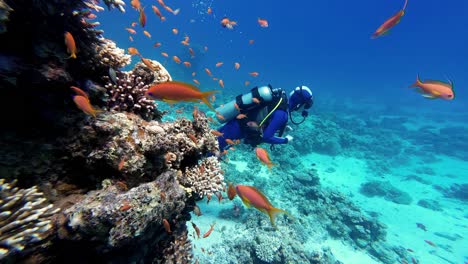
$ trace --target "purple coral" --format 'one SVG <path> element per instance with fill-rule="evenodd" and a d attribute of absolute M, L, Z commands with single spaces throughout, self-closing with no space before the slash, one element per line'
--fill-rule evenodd
<path fill-rule="evenodd" d="M 157 70 L 153 71 L 139 62 L 131 72 L 117 72 L 116 83 L 109 81 L 105 86 L 108 92 L 110 98 L 107 101 L 107 106 L 109 110 L 131 112 L 139 115 L 144 119 L 148 121 L 161 118 L 162 113 L 157 111 L 155 102 L 145 96 L 145 93 L 149 88 L 152 83 L 158 83 L 164 81 L 171 80 L 170 76 L 164 68 L 157 62 L 151 61 Z"/>

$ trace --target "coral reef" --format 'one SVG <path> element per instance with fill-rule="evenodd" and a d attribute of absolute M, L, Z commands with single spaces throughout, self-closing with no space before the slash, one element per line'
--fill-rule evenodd
<path fill-rule="evenodd" d="M 114 69 L 118 69 L 126 66 L 131 63 L 131 55 L 125 54 L 125 50 L 117 47 L 115 42 L 109 39 L 103 39 L 100 44 L 95 46 L 96 51 L 96 55 L 95 60 L 101 65 L 105 67 L 109 67 Z"/>
<path fill-rule="evenodd" d="M 422 207 L 432 210 L 437 211 L 443 211 L 442 207 L 437 200 L 427 199 L 420 199 L 417 204 Z"/>
<path fill-rule="evenodd" d="M 300 175 L 293 175 L 294 181 L 291 186 L 291 193 L 294 193 L 295 203 L 299 205 L 298 210 L 302 215 L 313 217 L 310 221 L 318 223 L 331 235 L 336 238 L 346 240 L 367 251 L 384 263 L 394 263 L 398 257 L 406 258 L 405 252 L 400 252 L 397 247 L 392 246 L 385 243 L 386 230 L 386 226 L 375 219 L 367 216 L 343 194 L 326 189 L 320 186 L 318 174 L 316 170 L 311 170 Z M 308 177 L 310 180 L 303 184 Z"/>
<path fill-rule="evenodd" d="M 132 113 L 103 112 L 98 119 L 85 121 L 76 131 L 70 131 L 70 136 L 63 139 L 62 143 L 72 159 L 83 162 L 82 167 L 94 172 L 98 167 L 108 171 L 107 176 L 103 173 L 97 176 L 93 185 L 116 173 L 130 186 L 134 186 L 142 182 L 153 180 L 155 176 L 170 168 L 184 171 L 186 167 L 196 166 L 199 158 L 216 149 L 217 143 L 215 136 L 209 133 L 210 129 L 207 118 L 203 115 L 199 115 L 193 122 L 186 119 L 181 119 L 171 123 L 160 123 L 156 121 L 147 122 Z M 192 135 L 197 141 L 196 143 L 188 135 Z M 210 167 L 217 168 L 213 163 L 209 163 Z M 123 167 L 118 169 L 121 162 Z"/>
<path fill-rule="evenodd" d="M 6 25 L 5 25 L 8 20 L 9 14 L 13 10 L 8 4 L 3 1 L 5 0 L 0 0 L 0 34 L 1 34 L 8 30 L 7 29 Z"/>
<path fill-rule="evenodd" d="M 458 199 L 462 201 L 468 201 L 468 184 L 460 184 L 454 183 L 448 188 L 441 188 L 444 195 L 445 196 L 451 198 Z"/>
<path fill-rule="evenodd" d="M 389 201 L 399 204 L 411 204 L 412 200 L 411 196 L 407 193 L 400 190 L 393 186 L 390 182 L 386 181 L 387 182 L 379 181 L 371 181 L 361 185 L 360 192 L 364 195 L 370 197 L 378 196 L 384 198 Z"/>
<path fill-rule="evenodd" d="M 140 185 L 127 191 L 122 190 L 118 185 L 114 184 L 109 180 L 104 180 L 102 189 L 90 192 L 79 202 L 64 211 L 65 217 L 62 223 L 63 227 L 60 233 L 60 239 L 66 241 L 70 247 L 76 246 L 80 240 L 92 240 L 93 244 L 86 250 L 94 250 L 95 255 L 104 255 L 110 259 L 114 258 L 115 251 L 124 248 L 146 247 L 146 250 L 137 250 L 142 255 L 138 258 L 145 258 L 144 254 L 150 249 L 174 234 L 176 238 L 172 246 L 186 251 L 190 244 L 184 241 L 183 236 L 185 226 L 184 221 L 189 217 L 185 202 L 185 193 L 176 180 L 175 172 L 167 172 L 162 174 L 154 181 Z M 172 233 L 164 232 L 163 219 L 167 219 L 171 224 Z M 129 255 L 136 254 L 128 252 Z M 155 253 L 146 253 L 150 255 Z"/>
<path fill-rule="evenodd" d="M 53 208 L 53 204 L 48 204 L 42 193 L 38 191 L 36 186 L 26 189 L 21 189 L 14 186 L 15 182 L 11 183 L 6 183 L 4 179 L 0 179 L 0 261 L 12 254 L 37 247 L 39 243 L 44 243 L 52 231 L 52 227 L 51 217 L 61 210 L 58 208 Z"/>
<path fill-rule="evenodd" d="M 187 187 L 192 192 L 196 194 L 201 198 L 205 196 L 211 197 L 213 195 L 218 192 L 220 192 L 225 188 L 224 177 L 218 159 L 215 157 L 209 157 L 202 160 L 199 165 L 189 168 L 186 170 L 185 174 L 180 174 L 179 181 L 182 185 Z"/>
<path fill-rule="evenodd" d="M 187 230 L 184 233 L 176 238 L 175 241 L 171 242 L 170 246 L 165 249 L 163 253 L 164 253 L 164 264 L 191 264 L 193 259 L 192 246 L 190 241 L 187 235 Z"/>
<path fill-rule="evenodd" d="M 173 80 L 165 68 L 156 61 L 148 60 L 155 66 L 153 70 L 141 63 L 137 63 L 133 70 L 126 72 L 118 72 L 116 78 L 116 83 L 109 79 L 108 83 L 105 86 L 108 94 L 107 105 L 108 110 L 122 111 L 131 112 L 139 115 L 144 119 L 148 121 L 157 119 L 161 119 L 163 114 L 157 110 L 154 100 L 145 97 L 145 93 L 152 84 Z"/>

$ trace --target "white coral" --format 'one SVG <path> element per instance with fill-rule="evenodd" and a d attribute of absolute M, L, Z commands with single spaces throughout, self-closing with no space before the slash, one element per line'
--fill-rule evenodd
<path fill-rule="evenodd" d="M 187 169 L 185 174 L 178 178 L 179 182 L 186 187 L 188 187 L 195 193 L 202 197 L 209 195 L 211 196 L 217 193 L 222 191 L 225 187 L 223 171 L 221 169 L 220 163 L 216 157 L 209 157 L 201 161 L 203 162 L 198 165 Z"/>
<path fill-rule="evenodd" d="M 36 186 L 26 189 L 20 189 L 14 186 L 15 182 L 6 184 L 4 179 L 0 179 L 0 260 L 13 252 L 22 250 L 33 242 L 38 242 L 45 239 L 52 226 L 50 217 L 59 211 L 59 207 L 54 209 L 52 204 L 48 204 L 42 193 L 39 192 Z"/>
<path fill-rule="evenodd" d="M 131 55 L 125 54 L 125 50 L 117 47 L 116 43 L 111 40 L 107 39 L 103 39 L 101 44 L 96 46 L 97 54 L 98 59 L 101 64 L 108 66 L 114 69 L 118 69 L 123 67 L 131 63 Z"/>

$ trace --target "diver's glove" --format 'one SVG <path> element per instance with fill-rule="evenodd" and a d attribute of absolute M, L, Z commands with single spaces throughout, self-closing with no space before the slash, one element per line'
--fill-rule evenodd
<path fill-rule="evenodd" d="M 288 143 L 290 143 L 293 139 L 294 138 L 290 135 L 286 135 L 285 138 L 286 138 Z"/>
<path fill-rule="evenodd" d="M 304 118 L 308 116 L 308 112 L 304 110 L 305 111 L 302 111 L 301 115 L 303 116 L 301 117 L 305 117 Z"/>

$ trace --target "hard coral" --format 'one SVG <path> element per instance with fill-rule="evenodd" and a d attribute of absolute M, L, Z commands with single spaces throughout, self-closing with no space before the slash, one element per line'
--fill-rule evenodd
<path fill-rule="evenodd" d="M 65 247 L 61 251 L 74 250 L 84 250 L 90 254 L 87 256 L 77 256 L 79 263 L 94 259 L 105 258 L 109 263 L 134 260 L 155 260 L 157 264 L 164 258 L 168 259 L 168 254 L 180 254 L 190 259 L 189 251 L 190 243 L 184 239 L 185 225 L 183 219 L 189 218 L 185 202 L 186 197 L 185 193 L 176 180 L 174 172 L 167 172 L 158 176 L 155 181 L 139 185 L 123 193 L 118 186 L 105 181 L 103 189 L 90 192 L 79 202 L 75 204 L 64 212 L 67 220 L 64 224 L 69 228 L 69 232 L 60 236 L 64 243 L 57 243 L 56 247 Z M 163 226 L 164 218 L 170 222 L 172 233 L 168 235 Z M 175 241 L 170 246 L 168 240 Z M 168 247 L 172 249 L 163 250 Z"/>
<path fill-rule="evenodd" d="M 127 54 L 126 55 L 124 50 L 117 47 L 115 42 L 109 39 L 102 39 L 100 43 L 95 45 L 96 55 L 96 60 L 102 65 L 116 69 L 122 68 L 131 63 L 131 56 Z"/>
<path fill-rule="evenodd" d="M 107 106 L 109 110 L 132 112 L 139 115 L 147 121 L 155 119 L 158 115 L 156 111 L 156 105 L 152 99 L 146 98 L 145 93 L 149 86 L 143 82 L 141 76 L 136 76 L 131 73 L 119 73 L 116 85 L 110 82 L 104 86 L 107 90 L 110 98 L 107 101 Z"/>
<path fill-rule="evenodd" d="M 52 227 L 51 220 L 51 216 L 58 212 L 59 208 L 53 208 L 53 205 L 47 203 L 42 193 L 39 193 L 36 186 L 26 189 L 20 189 L 14 186 L 15 182 L 11 183 L 6 183 L 4 179 L 0 179 L 0 260 L 15 252 L 21 251 L 37 243 L 43 242 L 48 236 Z"/>
<path fill-rule="evenodd" d="M 110 80 L 105 86 L 107 90 L 109 97 L 107 100 L 107 106 L 109 110 L 132 112 L 139 115 L 144 119 L 148 121 L 161 118 L 161 113 L 157 111 L 154 100 L 146 97 L 145 92 L 149 89 L 150 85 L 161 82 L 171 80 L 171 77 L 165 68 L 157 62 L 151 61 L 154 67 L 153 69 L 150 69 L 141 63 L 138 63 L 132 71 L 126 72 L 118 72 L 118 76 L 116 78 L 116 83 Z"/>
<path fill-rule="evenodd" d="M 223 171 L 222 172 L 220 163 L 216 157 L 209 157 L 205 159 L 198 165 L 187 169 L 185 173 L 178 178 L 180 183 L 184 186 L 188 188 L 193 192 L 197 194 L 199 197 L 210 196 L 222 191 L 225 187 Z"/>
<path fill-rule="evenodd" d="M 197 165 L 197 161 L 211 150 L 205 146 L 216 146 L 216 138 L 209 131 L 207 120 L 199 120 L 196 124 L 186 119 L 180 119 L 173 123 L 162 123 L 155 121 L 148 122 L 131 113 L 102 112 L 98 119 L 91 119 L 83 122 L 90 122 L 79 126 L 79 130 L 71 131 L 70 138 L 64 138 L 63 144 L 72 158 L 85 161 L 84 167 L 95 172 L 97 167 L 112 171 L 97 173 L 97 181 L 103 181 L 102 175 L 112 174 L 125 179 L 129 186 L 153 180 L 158 174 L 170 169 L 184 169 Z M 197 145 L 186 135 L 192 134 L 199 139 Z M 217 169 L 219 165 L 209 162 L 207 169 Z M 119 170 L 119 164 L 123 165 Z"/>
<path fill-rule="evenodd" d="M 94 237 L 94 240 L 106 241 L 110 247 L 121 247 L 144 233 L 151 232 L 158 232 L 163 230 L 162 219 L 171 219 L 178 214 L 181 213 L 185 206 L 184 200 L 185 196 L 183 191 L 177 184 L 175 180 L 175 174 L 172 172 L 168 172 L 158 177 L 161 177 L 156 181 L 142 184 L 124 193 L 123 194 L 117 185 L 108 185 L 103 189 L 88 193 L 83 200 L 65 211 L 65 213 L 69 219 L 68 224 L 74 231 L 82 237 Z M 165 194 L 165 199 L 160 198 L 163 191 Z M 160 223 L 158 227 L 153 226 L 154 223 Z M 161 181 L 165 181 L 163 185 Z"/>
<path fill-rule="evenodd" d="M 193 257 L 192 249 L 192 245 L 190 241 L 187 236 L 187 231 L 184 231 L 183 234 L 178 236 L 164 251 L 164 259 L 165 259 L 163 263 L 168 264 L 187 264 L 192 263 Z"/>

